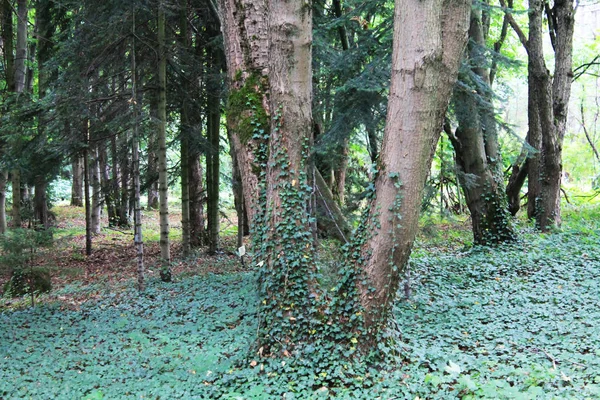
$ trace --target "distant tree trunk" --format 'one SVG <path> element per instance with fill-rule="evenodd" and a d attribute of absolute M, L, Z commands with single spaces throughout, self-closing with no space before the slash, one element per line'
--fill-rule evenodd
<path fill-rule="evenodd" d="M 13 201 L 12 210 L 12 228 L 20 228 L 22 224 L 21 213 L 21 204 L 23 200 L 21 194 L 21 174 L 19 169 L 14 169 L 12 172 L 12 203 Z"/>
<path fill-rule="evenodd" d="M 27 54 L 28 24 L 28 0 L 18 0 L 17 5 L 17 37 L 16 46 L 15 69 L 14 71 L 15 75 L 15 81 L 14 81 L 16 92 L 21 93 L 25 90 L 26 66 Z"/>
<path fill-rule="evenodd" d="M 248 234 L 247 217 L 245 218 L 246 214 L 244 208 L 243 190 L 241 180 L 241 175 L 233 147 L 229 139 L 230 147 L 230 153 L 232 161 L 232 190 L 234 197 L 234 202 L 237 218 L 237 246 L 240 247 L 243 245 L 243 237 Z M 228 136 L 230 135 L 228 128 Z"/>
<path fill-rule="evenodd" d="M 156 122 L 158 119 L 158 97 L 155 93 L 151 92 L 149 99 L 150 116 L 152 127 L 149 134 L 147 155 L 148 159 L 148 163 L 146 177 L 146 182 L 148 197 L 147 208 L 155 210 L 159 209 L 158 182 L 158 162 L 157 151 L 158 147 L 156 130 L 157 126 Z"/>
<path fill-rule="evenodd" d="M 203 177 L 202 167 L 198 152 L 192 149 L 189 155 L 189 192 L 190 214 L 190 244 L 192 248 L 197 248 L 203 246 L 206 242 L 206 235 L 204 213 L 204 200 Z"/>
<path fill-rule="evenodd" d="M 83 171 L 82 158 L 80 155 L 76 155 L 73 160 L 72 165 L 72 177 L 71 200 L 70 205 L 77 207 L 83 207 Z"/>
<path fill-rule="evenodd" d="M 101 213 L 102 209 L 101 192 L 101 185 L 100 164 L 98 148 L 94 147 L 92 151 L 93 157 L 90 161 L 92 162 L 91 171 L 92 195 L 92 200 L 91 229 L 93 234 L 101 234 Z"/>
<path fill-rule="evenodd" d="M 111 159 L 112 163 L 110 185 L 110 191 L 115 210 L 115 212 L 112 218 L 109 214 L 109 225 L 113 227 L 115 226 L 119 226 L 120 222 L 121 204 L 120 195 L 119 172 L 119 158 L 117 146 L 117 141 L 115 136 L 111 136 Z"/>
<path fill-rule="evenodd" d="M 130 189 L 129 180 L 130 182 L 131 169 L 129 157 L 129 139 L 127 133 L 124 133 L 121 139 L 121 148 L 123 153 L 120 158 L 119 162 L 120 166 L 119 170 L 120 174 L 120 187 L 117 185 L 117 192 L 119 201 L 118 214 L 118 221 L 117 225 L 120 227 L 130 227 L 130 221 L 129 207 L 130 199 Z"/>
<path fill-rule="evenodd" d="M 367 345 L 372 346 L 380 331 L 384 328 L 399 285 L 400 278 L 405 270 L 415 237 L 423 190 L 436 144 L 440 134 L 452 89 L 456 81 L 459 65 L 467 39 L 471 0 L 437 0 L 424 2 L 420 0 L 396 0 L 395 9 L 392 74 L 385 133 L 379 160 L 379 169 L 375 184 L 376 197 L 371 203 L 369 216 L 365 225 L 367 238 L 362 246 L 361 255 L 357 260 L 364 273 L 357 280 L 367 328 Z"/>
<path fill-rule="evenodd" d="M 486 45 L 483 30 L 481 9 L 474 7 L 471 13 L 471 19 L 469 32 L 470 42 L 466 56 L 467 63 L 472 66 L 472 71 L 487 87 L 481 89 L 481 83 L 472 81 L 469 74 L 462 74 L 461 80 L 464 86 L 457 86 L 454 91 L 454 107 L 459 126 L 454 136 L 451 131 L 447 132 L 456 153 L 456 161 L 460 170 L 458 175 L 471 217 L 474 243 L 484 245 L 513 240 L 515 236 L 510 224 L 504 185 L 504 180 L 499 151 L 497 132 L 489 74 L 489 70 L 485 67 L 486 57 L 484 50 Z M 478 101 L 476 95 L 481 96 L 486 102 Z"/>
<path fill-rule="evenodd" d="M 165 28 L 165 5 L 160 0 L 158 14 L 158 54 L 159 58 L 158 67 L 159 96 L 158 109 L 159 121 L 158 128 L 158 151 L 159 173 L 159 191 L 160 213 L 160 243 L 161 257 L 164 263 L 170 263 L 169 231 L 168 208 L 168 181 L 167 160 L 166 137 L 166 51 Z"/>
<path fill-rule="evenodd" d="M 109 227 L 115 226 L 115 222 L 117 219 L 117 213 L 116 211 L 114 194 L 112 188 L 112 184 L 110 176 L 110 168 L 108 160 L 108 153 L 106 147 L 106 143 L 99 143 L 99 157 L 101 176 L 101 191 L 104 196 L 104 203 L 106 204 Z"/>
<path fill-rule="evenodd" d="M 6 210 L 5 205 L 6 207 L 6 187 L 8 179 L 8 172 L 3 170 L 0 174 L 0 234 L 4 234 L 6 231 L 7 225 Z"/>
<path fill-rule="evenodd" d="M 86 255 L 92 255 L 92 232 L 91 209 L 90 187 L 89 170 L 89 149 L 87 145 L 88 141 L 87 132 L 87 121 L 84 128 L 86 145 L 83 156 L 84 174 L 84 204 L 85 208 L 86 246 Z"/>
<path fill-rule="evenodd" d="M 34 202 L 34 218 L 36 226 L 45 228 L 49 228 L 48 208 L 47 199 L 47 182 L 44 176 L 38 175 L 35 179 Z"/>

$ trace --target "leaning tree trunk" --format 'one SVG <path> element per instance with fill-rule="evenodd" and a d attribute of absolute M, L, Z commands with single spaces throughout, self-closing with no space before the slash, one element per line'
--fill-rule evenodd
<path fill-rule="evenodd" d="M 418 218 L 424 185 L 430 166 L 434 148 L 441 132 L 450 95 L 456 80 L 461 57 L 466 44 L 471 2 L 467 0 L 396 0 L 391 84 L 386 125 L 375 185 L 375 197 L 370 206 L 370 214 L 363 228 L 368 234 L 356 263 L 362 267 L 364 273 L 357 280 L 365 313 L 365 322 L 371 344 L 385 325 L 398 288 L 401 274 L 406 268 L 417 229 Z"/>
<path fill-rule="evenodd" d="M 163 263 L 168 264 L 170 260 L 169 229 L 168 210 L 168 180 L 166 138 L 166 56 L 165 23 L 165 13 L 163 1 L 159 2 L 158 21 L 158 53 L 159 57 L 158 68 L 159 94 L 158 112 L 159 118 L 158 129 L 158 151 L 159 173 L 159 192 L 160 214 L 160 244 L 161 256 Z"/>
<path fill-rule="evenodd" d="M 484 36 L 481 10 L 474 7 L 471 13 L 469 34 L 470 44 L 466 53 L 466 60 L 479 82 L 474 82 L 468 73 L 462 74 L 462 85 L 457 85 L 454 91 L 454 109 L 459 126 L 454 135 L 448 132 L 456 154 L 456 161 L 460 170 L 458 175 L 470 213 L 475 244 L 493 244 L 514 239 L 514 233 L 509 221 L 501 162 L 489 75 L 489 70 L 483 65 L 486 61 Z M 481 90 L 481 81 L 487 86 Z M 475 96 L 479 96 L 486 101 L 482 101 Z"/>

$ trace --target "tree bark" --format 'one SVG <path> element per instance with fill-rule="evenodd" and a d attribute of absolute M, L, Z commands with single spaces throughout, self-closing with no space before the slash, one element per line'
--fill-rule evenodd
<path fill-rule="evenodd" d="M 432 1 L 410 0 L 396 0 L 395 11 L 391 85 L 389 98 L 387 120 L 375 185 L 375 197 L 370 206 L 370 214 L 363 228 L 371 235 L 362 245 L 361 255 L 355 262 L 363 267 L 363 275 L 357 282 L 361 295 L 361 303 L 365 310 L 365 323 L 372 342 L 378 334 L 385 325 L 403 273 L 406 268 L 416 233 L 423 189 L 430 166 L 434 148 L 441 132 L 450 95 L 457 76 L 460 60 L 466 44 L 471 2 L 467 0 L 436 0 Z"/>
<path fill-rule="evenodd" d="M 190 213 L 190 244 L 192 248 L 198 248 L 206 244 L 206 235 L 204 213 L 204 203 L 203 172 L 199 154 L 196 150 L 192 149 L 189 155 L 189 191 Z"/>
<path fill-rule="evenodd" d="M 207 175 L 206 179 L 207 191 L 207 218 L 209 254 L 215 254 L 219 246 L 219 201 L 220 169 L 220 97 L 218 91 L 218 86 L 213 82 L 207 89 L 207 133 L 210 149 L 206 153 L 206 169 Z M 218 62 L 215 62 L 215 53 L 209 55 L 209 59 L 213 59 L 211 63 L 213 68 L 217 68 Z"/>

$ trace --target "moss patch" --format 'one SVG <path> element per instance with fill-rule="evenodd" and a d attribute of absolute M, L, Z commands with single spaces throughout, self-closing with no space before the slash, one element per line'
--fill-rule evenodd
<path fill-rule="evenodd" d="M 263 106 L 263 97 L 265 92 L 263 79 L 258 75 L 253 73 L 242 82 L 241 73 L 236 73 L 236 82 L 231 86 L 241 83 L 239 88 L 232 88 L 229 96 L 227 108 L 229 117 L 231 118 L 231 126 L 235 128 L 235 134 L 237 134 L 243 144 L 247 144 L 254 136 L 262 136 L 269 130 L 270 119 Z"/>

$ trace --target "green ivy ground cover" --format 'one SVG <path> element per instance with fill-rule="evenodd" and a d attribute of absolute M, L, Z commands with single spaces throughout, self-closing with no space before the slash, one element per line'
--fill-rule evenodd
<path fill-rule="evenodd" d="M 384 370 L 371 369 L 364 379 L 350 378 L 345 387 L 335 389 L 320 387 L 318 376 L 327 373 L 292 359 L 274 360 L 262 372 L 260 359 L 254 367 L 249 353 L 257 328 L 255 278 L 252 274 L 214 275 L 186 278 L 174 284 L 151 283 L 145 295 L 139 297 L 132 286 L 115 295 L 106 294 L 99 300 L 84 304 L 79 311 L 66 311 L 51 305 L 0 313 L 0 398 L 67 399 L 92 398 L 182 398 L 277 399 L 284 398 L 441 399 L 595 399 L 600 398 L 600 242 L 598 230 L 590 229 L 547 235 L 524 235 L 524 241 L 496 249 L 480 248 L 458 251 L 436 251 L 421 245 L 412 260 L 413 296 L 409 301 L 398 299 L 395 315 L 398 328 L 396 345 L 389 349 L 391 364 Z"/>

